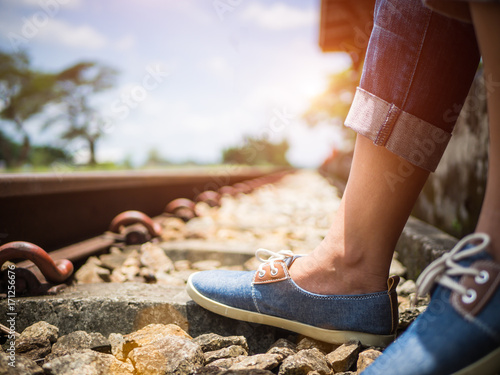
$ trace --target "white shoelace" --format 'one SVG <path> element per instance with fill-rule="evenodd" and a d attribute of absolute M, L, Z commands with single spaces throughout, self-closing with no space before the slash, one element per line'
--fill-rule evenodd
<path fill-rule="evenodd" d="M 288 257 L 291 257 L 295 254 L 290 250 L 281 250 L 277 253 L 266 249 L 261 248 L 256 251 L 256 258 L 262 263 L 258 269 L 258 273 L 259 277 L 263 277 L 265 275 L 265 271 L 263 268 L 265 264 L 270 264 L 271 271 L 271 275 L 274 276 L 278 273 L 279 269 L 274 266 L 274 261 L 282 260 Z M 268 256 L 265 259 L 260 256 L 262 255 Z"/>
<path fill-rule="evenodd" d="M 475 290 L 466 288 L 451 278 L 455 276 L 470 275 L 475 276 L 475 282 L 482 285 L 488 281 L 489 275 L 487 271 L 479 271 L 475 269 L 462 266 L 456 263 L 461 260 L 477 254 L 484 250 L 490 244 L 490 239 L 488 235 L 481 233 L 477 233 L 465 237 L 460 241 L 456 245 L 452 250 L 430 264 L 421 274 L 417 280 L 417 291 L 415 299 L 419 296 L 423 296 L 427 294 L 435 283 L 437 283 L 461 295 L 464 303 L 471 303 L 476 299 L 477 295 Z M 466 245 L 474 245 L 464 250 L 463 250 Z"/>

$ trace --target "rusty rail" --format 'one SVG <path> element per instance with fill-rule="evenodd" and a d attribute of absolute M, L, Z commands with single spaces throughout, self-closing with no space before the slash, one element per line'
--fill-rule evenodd
<path fill-rule="evenodd" d="M 64 176 L 42 175 L 0 175 L 0 241 L 11 242 L 0 247 L 0 265 L 7 261 L 26 259 L 16 264 L 21 283 L 15 287 L 22 293 L 35 294 L 53 293 L 65 285 L 60 283 L 70 281 L 74 262 L 76 267 L 90 256 L 106 252 L 112 245 L 143 243 L 161 235 L 161 227 L 158 222 L 164 216 L 176 216 L 187 221 L 196 216 L 195 203 L 202 201 L 212 206 L 218 205 L 222 194 L 246 194 L 262 184 L 274 182 L 290 171 L 265 168 L 240 168 L 237 172 L 229 173 L 211 170 L 195 170 L 177 172 L 77 173 Z M 39 245 L 47 249 L 47 244 L 68 241 L 74 242 L 83 237 L 87 239 L 51 252 L 49 256 Z"/>
<path fill-rule="evenodd" d="M 67 280 L 73 273 L 73 265 L 69 260 L 61 259 L 55 261 L 42 249 L 38 246 L 28 242 L 20 241 L 16 241 L 0 246 L 0 266 L 4 264 L 7 261 L 15 259 L 27 259 L 34 263 L 40 270 L 48 281 L 55 283 L 61 283 Z"/>
<path fill-rule="evenodd" d="M 57 249 L 98 236 L 107 230 L 112 219 L 121 212 L 128 210 L 138 210 L 151 217 L 157 216 L 163 213 L 166 204 L 177 198 L 187 198 L 193 200 L 205 190 L 217 190 L 224 186 L 277 173 L 283 169 L 269 168 L 220 167 L 222 168 L 194 168 L 183 170 L 85 173 L 79 172 L 56 174 L 0 174 L 0 243 L 22 240 L 34 243 L 50 252 Z"/>

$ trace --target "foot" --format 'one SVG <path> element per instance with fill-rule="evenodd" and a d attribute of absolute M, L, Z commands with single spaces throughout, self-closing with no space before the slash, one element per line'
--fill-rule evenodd
<path fill-rule="evenodd" d="M 363 374 L 368 375 L 380 374 L 389 375 L 397 375 L 496 374 L 500 372 L 500 264 L 496 263 L 486 251 L 490 238 L 484 234 L 475 234 L 462 239 L 453 250 L 431 264 L 422 274 L 417 282 L 419 292 L 426 292 L 434 288 L 431 301 L 428 307 L 401 337 L 396 340 Z"/>
<path fill-rule="evenodd" d="M 266 250 L 261 250 L 272 256 L 254 272 L 218 270 L 201 272 L 191 276 L 188 281 L 187 291 L 191 298 L 203 307 L 211 311 L 231 318 L 270 325 L 296 332 L 327 342 L 339 344 L 356 339 L 365 345 L 386 347 L 393 339 L 398 320 L 396 287 L 399 277 L 390 278 L 384 292 L 342 295 L 323 295 L 312 293 L 299 287 L 290 276 L 289 269 L 299 258 L 288 252 L 273 253 Z"/>
<path fill-rule="evenodd" d="M 289 268 L 290 276 L 297 285 L 308 292 L 326 295 L 349 295 L 371 293 L 383 291 L 387 289 L 387 276 L 385 272 L 378 273 L 369 267 L 364 268 L 357 266 L 330 266 L 328 262 L 318 258 L 314 252 L 312 254 L 298 258 L 293 262 L 293 266 Z"/>
<path fill-rule="evenodd" d="M 391 259 L 393 251 L 386 248 L 377 248 L 371 241 L 367 241 L 359 236 L 355 238 L 351 236 L 349 242 L 344 238 L 343 231 L 339 230 L 337 226 L 332 226 L 331 230 L 320 244 L 310 254 L 296 259 L 290 269 L 290 276 L 298 286 L 310 292 L 320 294 L 345 295 L 371 293 L 387 290 L 387 281 Z"/>

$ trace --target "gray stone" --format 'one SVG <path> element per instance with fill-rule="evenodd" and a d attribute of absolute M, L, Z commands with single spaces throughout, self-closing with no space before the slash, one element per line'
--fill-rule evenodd
<path fill-rule="evenodd" d="M 5 375 L 43 375 L 44 373 L 43 369 L 39 366 L 32 359 L 19 355 L 13 355 L 12 357 L 6 353 L 0 352 L 0 374 Z"/>
<path fill-rule="evenodd" d="M 208 366 L 213 366 L 218 367 L 222 369 L 228 369 L 235 364 L 245 359 L 248 356 L 244 355 L 246 356 L 241 356 L 230 358 L 223 358 L 215 361 L 209 364 L 211 365 Z"/>
<path fill-rule="evenodd" d="M 274 348 L 286 348 L 290 349 L 295 352 L 297 352 L 297 345 L 287 339 L 281 338 L 279 339 L 269 347 L 268 352 L 269 352 Z"/>
<path fill-rule="evenodd" d="M 276 346 L 268 350 L 267 354 L 271 354 L 278 355 L 279 357 L 279 361 L 282 361 L 289 356 L 296 354 L 297 351 L 292 349 L 288 347 L 280 347 Z"/>
<path fill-rule="evenodd" d="M 113 275 L 115 275 L 119 272 L 124 277 L 125 281 L 135 281 L 140 280 L 140 282 L 144 282 L 144 279 L 139 276 L 140 270 L 140 266 L 130 265 L 128 266 L 123 266 L 114 270 L 113 271 Z"/>
<path fill-rule="evenodd" d="M 125 339 L 122 334 L 116 333 L 111 333 L 108 338 L 108 340 L 111 346 L 111 354 L 115 356 L 118 360 L 124 361 L 126 360 L 126 356 L 123 352 L 123 347 L 125 343 Z"/>
<path fill-rule="evenodd" d="M 318 349 L 314 348 L 312 349 L 302 350 L 295 354 L 286 358 L 280 366 L 279 375 L 306 375 L 312 371 L 317 371 L 321 375 L 327 375 L 332 373 L 332 371 L 329 367 L 325 357 Z"/>
<path fill-rule="evenodd" d="M 176 271 L 183 271 L 192 269 L 191 262 L 188 260 L 179 260 L 173 263 Z"/>
<path fill-rule="evenodd" d="M 143 266 L 147 267 L 155 272 L 169 272 L 175 270 L 174 265 L 171 259 L 166 255 L 164 250 L 160 247 L 151 243 L 147 243 L 141 246 L 140 255 L 140 261 Z"/>
<path fill-rule="evenodd" d="M 88 349 L 84 349 L 73 353 L 56 358 L 42 366 L 47 374 L 54 375 L 99 375 L 103 374 L 110 375 L 130 375 L 135 374 L 133 366 L 131 364 L 117 360 L 113 355 L 96 352 Z"/>
<path fill-rule="evenodd" d="M 210 365 L 203 367 L 202 367 L 195 372 L 194 375 L 218 375 L 222 373 L 226 370 L 226 368 L 222 368 L 211 364 L 212 365 Z"/>
<path fill-rule="evenodd" d="M 162 271 L 157 271 L 153 276 L 156 281 L 156 283 L 161 284 L 172 286 L 183 287 L 185 286 L 186 282 L 183 278 L 172 275 Z"/>
<path fill-rule="evenodd" d="M 198 336 L 192 340 L 200 345 L 203 352 L 215 351 L 220 349 L 235 345 L 243 347 L 248 352 L 248 346 L 246 338 L 243 336 L 223 336 L 213 333 L 209 333 Z"/>
<path fill-rule="evenodd" d="M 457 239 L 436 228 L 413 217 L 410 217 L 400 237 L 396 246 L 396 250 L 400 261 L 407 267 L 407 278 L 416 280 L 423 269 L 433 261 L 452 248 L 456 244 Z"/>
<path fill-rule="evenodd" d="M 102 267 L 106 268 L 110 270 L 113 270 L 121 267 L 127 258 L 127 255 L 120 251 L 115 251 L 109 254 L 104 254 L 99 257 L 99 259 L 101 262 Z"/>
<path fill-rule="evenodd" d="M 204 358 L 200 346 L 191 340 L 184 337 L 174 336 L 168 336 L 150 344 L 133 349 L 127 356 L 132 361 L 137 373 L 145 375 L 168 374 L 186 375 L 194 372 L 204 365 Z"/>
<path fill-rule="evenodd" d="M 410 308 L 398 313 L 400 314 L 399 315 L 398 333 L 400 333 L 407 329 L 410 324 L 419 316 L 421 312 L 419 309 L 415 308 Z"/>
<path fill-rule="evenodd" d="M 275 354 L 279 356 L 279 361 L 281 362 L 286 358 L 291 355 L 297 353 L 297 346 L 289 340 L 282 338 L 278 340 L 268 349 L 267 353 L 270 354 Z"/>
<path fill-rule="evenodd" d="M 412 280 L 406 280 L 405 282 L 397 287 L 397 293 L 401 295 L 407 296 L 411 294 L 416 292 L 416 286 L 414 281 Z"/>
<path fill-rule="evenodd" d="M 278 366 L 282 358 L 279 354 L 265 354 L 257 354 L 246 358 L 230 367 L 230 370 L 247 369 L 253 369 L 272 370 Z"/>
<path fill-rule="evenodd" d="M 82 266 L 75 274 L 75 278 L 77 282 L 83 284 L 93 283 L 110 282 L 110 270 L 101 267 L 93 262 L 88 262 Z"/>
<path fill-rule="evenodd" d="M 46 357 L 51 351 L 52 344 L 57 341 L 59 329 L 56 327 L 44 321 L 40 321 L 26 328 L 16 340 L 16 353 L 22 354 L 24 356 L 34 360 L 40 359 Z"/>
<path fill-rule="evenodd" d="M 237 370 L 227 370 L 220 373 L 220 375 L 274 375 L 274 373 L 268 370 L 254 369 L 241 369 Z"/>
<path fill-rule="evenodd" d="M 115 283 L 124 283 L 127 281 L 127 277 L 126 275 L 122 273 L 120 268 L 118 268 L 113 270 L 110 276 L 110 282 Z"/>
<path fill-rule="evenodd" d="M 349 342 L 342 345 L 326 356 L 327 361 L 330 366 L 334 371 L 335 373 L 348 371 L 352 366 L 357 361 L 358 355 L 361 349 L 361 344 L 358 342 Z"/>
<path fill-rule="evenodd" d="M 140 255 L 138 251 L 134 248 L 128 253 L 127 257 L 123 263 L 123 266 L 133 266 L 140 267 L 141 265 L 140 259 Z"/>
<path fill-rule="evenodd" d="M 192 268 L 195 270 L 202 271 L 209 270 L 213 270 L 218 268 L 221 267 L 221 262 L 217 260 L 202 260 L 204 261 L 199 261 L 192 264 Z"/>
<path fill-rule="evenodd" d="M 297 351 L 316 348 L 317 349 L 324 354 L 330 353 L 331 351 L 335 349 L 339 345 L 332 344 L 317 340 L 314 339 L 309 337 L 304 337 L 298 342 L 297 347 L 296 346 Z"/>
<path fill-rule="evenodd" d="M 396 275 L 401 277 L 405 276 L 405 275 L 407 271 L 406 267 L 398 260 L 396 259 L 392 259 L 390 267 L 390 275 Z"/>
<path fill-rule="evenodd" d="M 247 351 L 241 346 L 237 345 L 231 345 L 231 346 L 220 349 L 213 351 L 209 351 L 204 353 L 205 363 L 208 364 L 219 359 L 235 357 L 244 356 L 248 355 Z"/>
<path fill-rule="evenodd" d="M 76 331 L 67 335 L 60 337 L 52 347 L 52 352 L 47 356 L 47 360 L 51 361 L 52 359 L 76 352 L 85 349 L 89 349 L 98 348 L 101 352 L 103 347 L 110 347 L 109 341 L 101 334 L 97 332 L 88 333 L 84 331 Z"/>
<path fill-rule="evenodd" d="M 380 351 L 373 349 L 369 349 L 360 353 L 358 357 L 357 365 L 357 369 L 358 373 L 360 373 L 365 370 L 368 366 L 372 364 L 375 360 L 377 358 L 382 354 Z"/>
<path fill-rule="evenodd" d="M 186 238 L 197 239 L 204 239 L 212 236 L 216 229 L 216 225 L 212 217 L 204 216 L 206 217 L 196 217 L 192 219 L 187 222 L 185 227 L 186 231 Z"/>
<path fill-rule="evenodd" d="M 192 274 L 196 272 L 195 270 L 191 269 L 190 270 L 178 271 L 174 271 L 170 273 L 173 276 L 179 279 L 184 281 L 185 284 L 189 278 Z"/>
<path fill-rule="evenodd" d="M 170 336 L 176 336 L 191 340 L 193 339 L 182 329 L 176 325 L 172 324 L 165 325 L 163 324 L 151 324 L 143 328 L 130 334 L 124 336 L 122 342 L 118 337 L 115 343 L 115 347 L 114 349 L 119 359 L 127 358 L 129 353 L 134 349 L 138 347 L 143 347 L 149 345 L 156 345 L 157 341 L 164 339 Z"/>

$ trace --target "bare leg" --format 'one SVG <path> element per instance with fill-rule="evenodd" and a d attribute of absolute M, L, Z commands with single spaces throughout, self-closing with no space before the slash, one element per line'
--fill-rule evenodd
<path fill-rule="evenodd" d="M 483 58 L 485 80 L 488 92 L 488 110 L 490 134 L 488 179 L 486 193 L 476 231 L 488 233 L 493 241 L 491 251 L 496 260 L 500 262 L 500 4 L 493 4 L 471 3 L 471 10 L 477 37 Z"/>
<path fill-rule="evenodd" d="M 341 204 L 328 235 L 318 247 L 308 256 L 297 259 L 290 270 L 292 279 L 305 290 L 320 294 L 351 294 L 366 293 L 386 290 L 390 264 L 396 243 L 409 216 L 412 208 L 430 172 L 413 166 L 381 146 L 376 146 L 365 137 L 358 135 L 356 142 L 353 162 L 349 179 Z"/>

